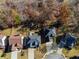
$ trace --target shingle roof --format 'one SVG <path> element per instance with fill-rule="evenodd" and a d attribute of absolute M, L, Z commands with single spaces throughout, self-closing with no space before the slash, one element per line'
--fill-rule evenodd
<path fill-rule="evenodd" d="M 32 40 L 38 40 L 40 43 L 41 37 L 39 35 L 35 34 L 31 36 L 28 37 Z"/>
<path fill-rule="evenodd" d="M 56 29 L 54 28 L 50 29 L 48 29 L 49 31 L 46 36 L 56 36 Z"/>
<path fill-rule="evenodd" d="M 26 39 L 26 43 L 25 43 L 27 48 L 37 48 L 39 45 L 41 39 L 40 36 L 36 35 L 30 35 L 32 36 L 28 36 Z"/>
<path fill-rule="evenodd" d="M 11 37 L 10 35 L 9 41 L 9 45 L 17 45 L 17 47 L 21 47 L 22 46 L 21 43 L 21 36 L 17 35 L 12 35 Z"/>
<path fill-rule="evenodd" d="M 65 46 L 71 48 L 71 46 L 73 46 L 75 44 L 76 40 L 77 39 L 69 34 L 64 37 L 62 37 L 62 38 L 59 45 L 60 47 L 64 47 Z"/>
<path fill-rule="evenodd" d="M 42 43 L 44 43 L 49 42 L 49 41 L 51 37 L 55 37 L 56 35 L 56 30 L 53 26 L 53 28 L 44 28 L 39 31 L 40 33 L 38 34 L 40 34 L 42 39 Z"/>

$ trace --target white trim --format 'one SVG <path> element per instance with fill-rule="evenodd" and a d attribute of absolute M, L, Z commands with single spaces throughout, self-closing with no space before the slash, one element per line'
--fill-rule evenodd
<path fill-rule="evenodd" d="M 2 39 L 2 45 L 5 46 L 5 41 L 6 37 L 5 35 Z"/>
<path fill-rule="evenodd" d="M 23 46 L 23 41 L 24 37 L 23 35 L 21 38 L 21 42 Z"/>

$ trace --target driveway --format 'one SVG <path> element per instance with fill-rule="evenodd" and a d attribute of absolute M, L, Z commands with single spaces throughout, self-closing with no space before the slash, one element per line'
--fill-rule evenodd
<path fill-rule="evenodd" d="M 11 59 L 17 59 L 17 54 L 18 52 L 17 51 L 13 51 L 12 53 L 11 51 Z"/>
<path fill-rule="evenodd" d="M 34 59 L 34 53 L 35 49 L 31 48 L 29 48 L 28 51 L 28 59 Z"/>
<path fill-rule="evenodd" d="M 18 53 L 22 51 L 14 51 L 12 52 L 11 53 L 11 59 L 18 59 Z"/>

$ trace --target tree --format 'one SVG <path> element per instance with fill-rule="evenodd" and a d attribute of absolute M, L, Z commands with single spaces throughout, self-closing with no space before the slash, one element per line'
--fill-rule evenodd
<path fill-rule="evenodd" d="M 14 21 L 15 25 L 20 25 L 21 21 L 19 15 L 16 15 Z"/>
<path fill-rule="evenodd" d="M 69 25 L 67 23 L 68 20 L 69 22 L 68 18 L 70 17 L 70 9 L 68 5 L 63 4 L 61 7 L 60 12 L 61 15 L 60 16 L 62 20 L 62 21 L 65 25 Z"/>

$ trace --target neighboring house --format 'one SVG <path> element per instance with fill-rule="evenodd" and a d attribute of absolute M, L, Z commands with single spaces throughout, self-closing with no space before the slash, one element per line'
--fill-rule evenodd
<path fill-rule="evenodd" d="M 28 37 L 24 38 L 23 45 L 23 46 L 24 49 L 29 48 L 35 48 L 39 47 L 39 45 L 41 41 L 40 42 L 41 38 L 39 35 L 38 35 L 34 33 L 33 35 L 29 35 Z"/>
<path fill-rule="evenodd" d="M 66 34 L 62 37 L 60 41 L 59 46 L 61 48 L 71 49 L 75 44 L 76 42 L 76 38 L 70 34 L 68 33 Z"/>
<path fill-rule="evenodd" d="M 39 34 L 40 34 L 42 39 L 41 40 L 42 42 L 40 43 L 45 43 L 50 41 L 50 37 L 51 38 L 56 36 L 56 29 L 54 28 L 48 29 L 50 28 L 44 28 L 42 29 L 41 29 Z"/>
<path fill-rule="evenodd" d="M 0 34 L 0 48 L 5 48 L 5 42 L 6 36 Z"/>
<path fill-rule="evenodd" d="M 12 46 L 12 50 L 16 50 L 22 48 L 22 44 L 21 40 L 22 42 L 21 37 L 20 35 L 12 35 L 11 37 L 10 35 L 9 42 L 9 46 Z"/>

